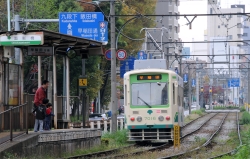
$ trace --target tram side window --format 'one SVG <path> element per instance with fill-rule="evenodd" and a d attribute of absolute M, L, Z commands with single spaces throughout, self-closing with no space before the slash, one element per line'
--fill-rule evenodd
<path fill-rule="evenodd" d="M 127 85 L 125 85 L 124 94 L 124 106 L 127 106 Z"/>
<path fill-rule="evenodd" d="M 173 104 L 175 104 L 175 87 L 173 82 L 173 88 L 172 86 L 173 94 Z"/>
<path fill-rule="evenodd" d="M 161 104 L 164 105 L 168 104 L 168 86 L 167 88 L 168 84 L 166 83 L 162 90 L 161 95 Z"/>

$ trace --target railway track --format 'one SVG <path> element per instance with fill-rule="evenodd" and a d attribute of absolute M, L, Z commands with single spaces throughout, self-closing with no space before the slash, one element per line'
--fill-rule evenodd
<path fill-rule="evenodd" d="M 164 144 L 159 146 L 151 147 L 136 147 L 137 146 L 135 145 L 131 145 L 127 147 L 127 148 L 133 146 L 136 148 L 132 149 L 134 150 L 127 153 L 127 151 L 122 152 L 121 150 L 126 148 L 126 147 L 111 150 L 100 152 L 85 155 L 81 155 L 69 157 L 67 158 L 100 158 L 104 159 L 111 158 L 129 158 L 129 156 L 137 156 L 142 154 L 146 152 L 152 152 L 156 151 L 160 153 L 160 156 L 164 156 L 161 152 L 171 151 L 175 153 L 171 155 L 165 155 L 165 157 L 160 157 L 163 158 L 179 158 L 185 156 L 189 156 L 190 153 L 196 153 L 202 148 L 206 147 L 212 149 L 210 148 L 214 146 L 211 143 L 217 134 L 222 130 L 223 126 L 224 123 L 227 117 L 228 113 L 210 113 L 206 115 L 205 115 L 194 120 L 185 125 L 182 129 L 183 136 L 181 137 L 182 145 L 181 143 L 182 146 L 179 152 L 175 150 L 174 149 L 172 145 L 168 144 Z M 206 142 L 194 148 L 190 148 L 191 146 L 190 142 L 191 144 L 195 139 L 195 137 L 201 135 L 199 134 L 203 134 L 204 131 L 210 132 L 209 133 L 206 138 Z M 212 158 L 220 157 L 224 155 L 227 155 L 235 151 L 233 150 L 232 150 L 228 152 Z M 238 112 L 237 114 L 237 126 L 238 132 L 239 134 L 239 129 Z M 220 123 L 218 124 L 212 124 L 214 123 Z M 187 145 L 185 146 L 183 148 L 183 145 Z M 212 127 L 214 127 L 213 129 L 212 131 Z M 239 138 L 240 140 L 240 135 Z"/>
<path fill-rule="evenodd" d="M 232 115 L 233 115 L 232 113 L 228 116 L 229 113 L 227 113 L 223 118 L 218 126 L 218 128 L 217 129 L 213 131 L 212 135 L 208 138 L 208 140 L 200 146 L 198 146 L 195 148 L 194 148 L 187 150 L 186 151 L 182 149 L 183 152 L 180 152 L 169 156 L 163 157 L 160 159 L 181 158 L 191 158 L 195 157 L 191 155 L 194 155 L 199 158 L 208 158 L 210 157 L 212 152 L 216 149 L 216 145 L 214 139 L 216 136 L 221 139 L 222 137 L 227 135 L 224 133 L 228 133 L 230 132 L 226 132 L 231 130 L 231 128 L 230 127 L 227 131 L 223 126 L 227 127 L 225 121 L 230 120 L 232 121 Z M 236 131 L 237 129 L 238 137 L 240 142 L 240 146 L 242 143 L 240 137 L 239 126 L 238 113 L 234 116 L 236 116 L 233 120 L 234 122 L 235 120 L 235 124 L 234 127 Z M 223 153 L 220 155 L 214 156 L 210 158 L 212 158 L 223 157 L 221 156 L 233 154 L 235 151 L 235 149 L 234 149 L 224 153 Z M 202 148 L 206 148 L 206 152 L 205 150 L 207 156 L 204 156 L 204 154 L 199 154 L 199 153 Z M 211 129 L 211 127 L 210 127 L 205 126 L 209 129 Z M 198 132 L 201 134 L 202 134 L 202 132 Z M 216 117 L 217 116 L 213 117 L 216 118 Z M 222 142 L 222 140 L 219 141 Z M 191 156 L 193 157 L 190 157 Z"/>
<path fill-rule="evenodd" d="M 125 147 L 121 148 L 120 148 L 104 151 L 88 154 L 73 156 L 65 158 L 63 159 L 71 159 L 88 158 L 98 158 L 96 157 L 103 158 L 120 158 L 127 157 L 133 155 L 138 155 L 142 154 L 147 151 L 153 152 L 154 151 L 158 151 L 172 147 L 172 145 L 168 144 L 164 144 L 159 146 L 151 147 L 143 147 L 145 148 L 140 147 L 132 152 L 123 154 L 111 155 L 117 153 L 118 153 L 123 149 L 125 149 L 132 146 L 135 147 L 136 147 L 136 144 Z M 182 130 L 191 125 L 192 124 L 197 125 L 197 121 L 202 119 L 205 118 L 204 120 L 209 119 L 210 119 L 216 114 L 207 114 L 205 115 L 200 117 L 188 123 L 182 127 Z"/>
<path fill-rule="evenodd" d="M 164 151 L 161 155 L 166 157 L 162 157 L 159 159 L 161 159 L 182 158 L 190 153 L 194 153 L 196 151 L 201 149 L 201 148 L 206 146 L 211 142 L 215 135 L 221 128 L 224 122 L 226 117 L 227 117 L 228 113 L 218 113 L 216 114 L 215 114 L 205 122 L 198 128 L 194 131 L 189 133 L 188 134 L 183 136 L 181 139 L 182 142 L 180 148 L 176 151 L 172 146 L 171 148 Z M 195 145 L 195 147 L 192 147 L 192 143 L 196 141 L 197 139 L 199 140 L 206 139 L 204 143 L 200 142 L 203 144 L 201 145 Z M 219 125 L 217 124 L 214 123 L 219 123 Z"/>

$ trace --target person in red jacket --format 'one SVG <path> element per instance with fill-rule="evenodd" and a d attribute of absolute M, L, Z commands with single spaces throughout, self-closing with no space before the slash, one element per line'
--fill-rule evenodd
<path fill-rule="evenodd" d="M 47 98 L 46 97 L 46 89 L 47 89 L 49 85 L 49 81 L 47 80 L 43 80 L 42 85 L 40 88 L 38 88 L 35 94 L 34 101 L 34 109 L 32 110 L 35 110 L 37 106 L 41 105 L 42 103 L 43 105 L 43 99 Z"/>

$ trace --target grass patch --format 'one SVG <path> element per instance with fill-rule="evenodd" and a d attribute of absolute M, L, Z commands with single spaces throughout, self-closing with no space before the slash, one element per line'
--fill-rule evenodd
<path fill-rule="evenodd" d="M 219 110 L 232 109 L 239 109 L 239 107 L 233 106 L 225 106 L 227 107 L 223 106 L 214 106 L 213 109 L 215 110 Z"/>
<path fill-rule="evenodd" d="M 78 155 L 93 153 L 101 151 L 104 151 L 113 149 L 118 148 L 129 145 L 129 143 L 127 141 L 127 130 L 121 130 L 114 133 L 110 133 L 108 132 L 102 135 L 101 140 L 101 145 L 96 146 L 89 149 L 79 149 L 74 152 L 70 154 L 68 153 L 63 155 L 63 157 L 68 157 Z"/>
<path fill-rule="evenodd" d="M 205 111 L 205 109 L 203 108 L 199 110 L 194 110 L 190 113 L 193 114 L 199 114 L 197 115 L 202 116 Z"/>
<path fill-rule="evenodd" d="M 242 115 L 242 117 L 240 121 L 240 124 L 250 124 L 250 114 L 246 111 L 244 111 Z"/>
<path fill-rule="evenodd" d="M 109 140 L 109 145 L 126 145 L 128 144 L 127 139 L 128 141 L 127 134 L 127 130 L 121 130 L 114 133 L 110 133 L 108 132 L 104 134 L 103 133 L 102 139 Z"/>

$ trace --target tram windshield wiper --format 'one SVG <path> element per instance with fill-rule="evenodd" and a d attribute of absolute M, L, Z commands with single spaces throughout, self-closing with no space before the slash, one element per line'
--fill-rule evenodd
<path fill-rule="evenodd" d="M 138 96 L 138 97 L 143 103 L 144 101 L 144 105 L 145 104 L 150 108 L 151 108 L 153 107 L 146 102 L 140 97 Z"/>

